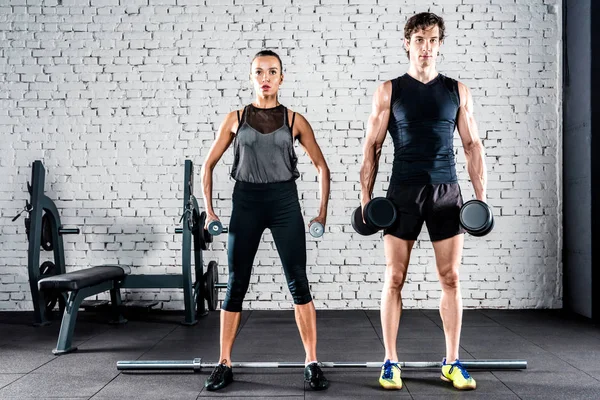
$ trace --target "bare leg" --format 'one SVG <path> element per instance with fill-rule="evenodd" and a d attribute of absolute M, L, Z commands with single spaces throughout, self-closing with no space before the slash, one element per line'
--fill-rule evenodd
<path fill-rule="evenodd" d="M 402 304 L 401 291 L 405 281 L 411 252 L 414 242 L 401 239 L 388 234 L 384 236 L 384 243 L 386 262 L 385 280 L 382 292 L 381 306 L 381 310 L 380 314 L 382 326 L 385 351 L 385 360 L 398 361 L 396 342 L 401 314 Z"/>
<path fill-rule="evenodd" d="M 441 284 L 442 290 L 440 305 L 440 314 L 443 324 L 446 343 L 446 359 L 449 363 L 459 358 L 459 350 L 462 321 L 462 299 L 460 287 L 459 270 L 464 240 L 464 235 L 461 234 L 448 239 L 433 242 L 436 260 L 438 275 Z"/>
<path fill-rule="evenodd" d="M 317 340 L 316 317 L 316 313 L 313 301 L 306 304 L 298 305 L 294 305 L 295 313 L 295 317 L 299 332 L 302 340 L 306 355 L 305 362 L 317 361 L 316 348 Z"/>
<path fill-rule="evenodd" d="M 220 363 L 224 363 L 231 368 L 231 352 L 240 323 L 241 317 L 241 312 L 232 312 L 221 310 L 220 319 Z"/>

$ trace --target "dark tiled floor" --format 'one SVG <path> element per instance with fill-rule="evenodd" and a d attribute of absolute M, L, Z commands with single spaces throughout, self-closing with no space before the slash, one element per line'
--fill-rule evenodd
<path fill-rule="evenodd" d="M 530 310 L 516 311 L 480 310 L 465 311 L 461 345 L 461 359 L 526 359 L 529 369 L 522 371 L 471 371 L 478 383 L 477 391 L 460 393 L 439 379 L 439 372 L 430 370 L 403 370 L 405 388 L 401 391 L 382 391 L 377 382 L 379 370 L 373 369 L 326 369 L 331 386 L 327 392 L 311 392 L 304 383 L 301 370 L 279 369 L 239 369 L 235 371 L 235 383 L 220 392 L 208 392 L 203 389 L 203 382 L 210 372 L 137 372 L 119 373 L 115 363 L 120 360 L 191 359 L 201 357 L 208 362 L 218 361 L 219 313 L 212 313 L 193 327 L 180 325 L 181 315 L 153 313 L 121 326 L 108 325 L 105 319 L 92 313 L 80 313 L 74 340 L 79 349 L 76 353 L 55 357 L 51 352 L 55 345 L 59 327 L 58 321 L 47 327 L 33 327 L 31 313 L 0 313 L 0 399 L 201 399 L 207 396 L 234 399 L 261 398 L 310 399 L 370 399 L 394 397 L 420 399 L 470 398 L 477 399 L 600 399 L 600 325 L 555 310 Z M 318 315 L 319 353 L 321 361 L 379 361 L 383 356 L 381 325 L 378 311 L 319 311 Z M 235 361 L 303 361 L 303 350 L 291 311 L 256 311 L 244 313 L 240 332 L 234 348 Z M 406 310 L 403 316 L 399 333 L 398 346 L 402 361 L 440 361 L 444 351 L 442 324 L 437 310 Z"/>

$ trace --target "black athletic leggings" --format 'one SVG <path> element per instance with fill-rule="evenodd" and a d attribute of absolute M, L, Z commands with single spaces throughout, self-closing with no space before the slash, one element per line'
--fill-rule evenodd
<path fill-rule="evenodd" d="M 228 234 L 228 253 L 229 277 L 226 296 L 221 309 L 239 313 L 242 309 L 242 303 L 249 285 L 253 263 L 264 229 L 270 229 L 283 266 L 288 286 L 295 304 L 308 304 L 312 299 L 306 274 L 306 243 L 304 223 L 300 208 L 295 181 L 263 184 L 240 182 L 235 183 L 233 195 L 233 205 Z"/>

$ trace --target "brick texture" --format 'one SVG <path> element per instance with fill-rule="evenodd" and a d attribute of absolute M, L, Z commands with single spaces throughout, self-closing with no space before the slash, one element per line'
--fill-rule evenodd
<path fill-rule="evenodd" d="M 360 161 L 372 94 L 379 83 L 405 73 L 408 63 L 402 47 L 403 25 L 412 14 L 430 9 L 446 19 L 447 33 L 438 70 L 465 83 L 471 89 L 488 167 L 488 198 L 497 218 L 495 231 L 483 238 L 467 237 L 461 271 L 464 305 L 468 308 L 550 308 L 562 306 L 561 221 L 561 158 L 560 15 L 550 13 L 554 0 L 435 0 L 427 4 L 410 0 L 2 0 L 0 10 L 0 310 L 32 309 L 27 273 L 27 245 L 22 218 L 15 223 L 10 220 L 25 204 L 31 161 L 42 158 L 47 169 L 46 193 L 57 202 L 65 226 L 79 226 L 83 234 L 65 237 L 66 260 L 69 270 L 102 263 L 119 263 L 134 266 L 134 273 L 176 273 L 180 262 L 181 239 L 174 232 L 181 212 L 183 160 L 193 158 L 198 172 L 225 114 L 253 100 L 248 74 L 251 56 L 263 47 L 277 51 L 283 59 L 286 78 L 280 93 L 281 103 L 307 116 L 332 171 L 331 197 L 326 235 L 316 240 L 307 235 L 309 277 L 317 308 L 378 308 L 385 265 L 381 235 L 363 238 L 352 231 L 348 216 L 358 204 Z M 266 232 L 257 254 L 246 309 L 285 309 L 293 307 L 270 232 Z M 432 247 L 424 230 L 414 249 L 404 294 L 405 308 L 437 308 L 440 296 Z M 301 203 L 307 223 L 316 213 L 318 205 L 316 173 L 307 156 L 298 148 Z M 229 221 L 233 183 L 229 177 L 233 153 L 229 149 L 215 170 L 215 206 L 225 224 Z M 159 299 L 163 308 L 181 309 L 183 296 L 178 290 L 136 290 L 127 293 L 129 299 Z M 392 142 L 387 138 L 374 195 L 384 195 L 391 170 Z M 473 197 L 459 138 L 456 134 L 457 169 L 465 200 Z M 226 277 L 226 240 L 220 236 L 204 260 L 218 259 L 222 282 Z M 195 193 L 201 197 L 198 176 Z"/>

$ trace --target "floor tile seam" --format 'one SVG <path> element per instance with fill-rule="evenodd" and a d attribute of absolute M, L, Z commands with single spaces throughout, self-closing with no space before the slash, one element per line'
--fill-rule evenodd
<path fill-rule="evenodd" d="M 89 400 L 93 399 L 94 395 L 95 396 L 101 391 L 118 377 L 121 375 L 121 372 L 120 372 L 117 374 L 104 385 L 90 397 L 87 399 Z"/>
<path fill-rule="evenodd" d="M 504 328 L 508 330 L 508 331 L 535 346 L 541 350 L 542 350 L 546 352 L 548 351 L 536 343 L 519 333 L 515 331 L 509 327 L 505 325 L 504 325 L 491 317 L 486 315 L 486 317 L 497 323 Z"/>
<path fill-rule="evenodd" d="M 511 332 L 521 337 L 526 340 L 529 340 L 520 335 L 491 317 L 486 314 L 483 314 L 484 316 L 492 321 L 497 323 Z M 495 375 L 493 371 L 490 371 L 493 376 L 497 379 L 509 390 L 518 398 L 521 399 L 521 397 L 509 387 L 507 386 L 505 382 L 504 382 Z M 460 347 L 463 350 L 472 357 L 474 358 L 473 354 L 465 349 L 461 344 Z M 539 347 L 538 345 L 530 341 L 528 341 Z M 432 320 L 432 322 L 434 322 L 435 323 L 436 322 Z M 443 324 L 441 328 L 443 329 Z"/>
<path fill-rule="evenodd" d="M 509 390 L 518 398 L 521 400 L 522 400 L 521 396 L 520 396 L 511 388 L 502 380 L 493 372 L 495 371 L 490 371 L 491 374 L 500 382 Z"/>
<path fill-rule="evenodd" d="M 145 354 L 146 354 L 154 348 L 166 338 L 170 334 L 178 328 L 175 327 L 167 333 L 157 342 L 149 349 L 141 354 L 136 360 L 137 360 Z M 95 396 L 108 385 L 112 382 L 119 376 L 123 373 L 119 372 L 111 379 L 90 397 L 87 399 L 91 399 Z M 31 371 L 27 375 L 32 373 L 36 370 L 49 363 L 57 359 L 60 356 L 56 356 L 56 357 L 52 359 Z M 82 343 L 82 344 L 100 335 L 101 333 L 92 337 Z M 102 332 L 103 333 L 109 331 L 108 329 Z"/>
<path fill-rule="evenodd" d="M 372 321 L 366 311 L 363 310 L 363 313 L 369 322 L 369 323 L 371 326 L 371 327 L 375 333 L 380 342 L 383 344 L 383 339 L 379 334 Z"/>
<path fill-rule="evenodd" d="M 27 374 L 22 374 L 22 376 L 11 382 L 5 385 L 0 387 L 0 391 L 6 388 L 16 382 L 17 382 L 22 379 L 30 373 L 25 373 Z"/>
<path fill-rule="evenodd" d="M 559 355 L 549 351 L 547 352 L 553 355 L 553 356 L 566 363 L 570 366 L 574 368 L 578 371 L 599 382 L 600 382 L 600 379 L 595 377 L 596 376 L 591 375 L 586 371 L 580 368 L 568 361 L 560 357 Z"/>
<path fill-rule="evenodd" d="M 147 350 L 143 352 L 142 353 L 141 355 L 136 358 L 136 360 L 140 360 L 140 358 L 154 349 L 170 334 L 174 332 L 177 328 L 177 326 L 176 326 L 167 333 L 155 343 Z M 119 376 L 123 373 L 120 370 L 110 381 L 103 386 L 92 396 L 89 398 L 91 399 L 95 396 L 109 384 Z"/>
<path fill-rule="evenodd" d="M 108 382 L 95 392 L 92 396 L 87 399 L 89 400 L 94 400 L 92 399 L 96 396 L 105 388 L 116 379 L 124 373 L 120 372 L 116 375 Z M 198 393 L 196 396 L 196 399 L 198 399 L 204 388 L 204 386 Z M 197 374 L 195 374 L 191 376 L 195 376 Z"/>
<path fill-rule="evenodd" d="M 108 328 L 105 328 L 101 331 L 82 341 L 78 346 L 84 344 L 93 339 L 105 333 L 110 331 L 110 328 L 106 327 Z M 74 337 L 74 333 L 73 331 L 73 335 Z M 82 322 L 80 321 L 79 321 L 80 323 Z M 83 323 L 85 323 L 84 321 Z"/>
<path fill-rule="evenodd" d="M 520 334 L 516 332 L 507 326 L 502 324 L 491 317 L 487 317 L 498 323 L 512 333 L 520 337 L 526 341 L 534 345 L 545 352 L 546 352 L 566 363 L 570 366 L 590 377 L 595 380 L 600 382 L 600 379 L 593 376 L 564 359 L 557 354 L 551 351 L 544 348 L 531 340 Z"/>

